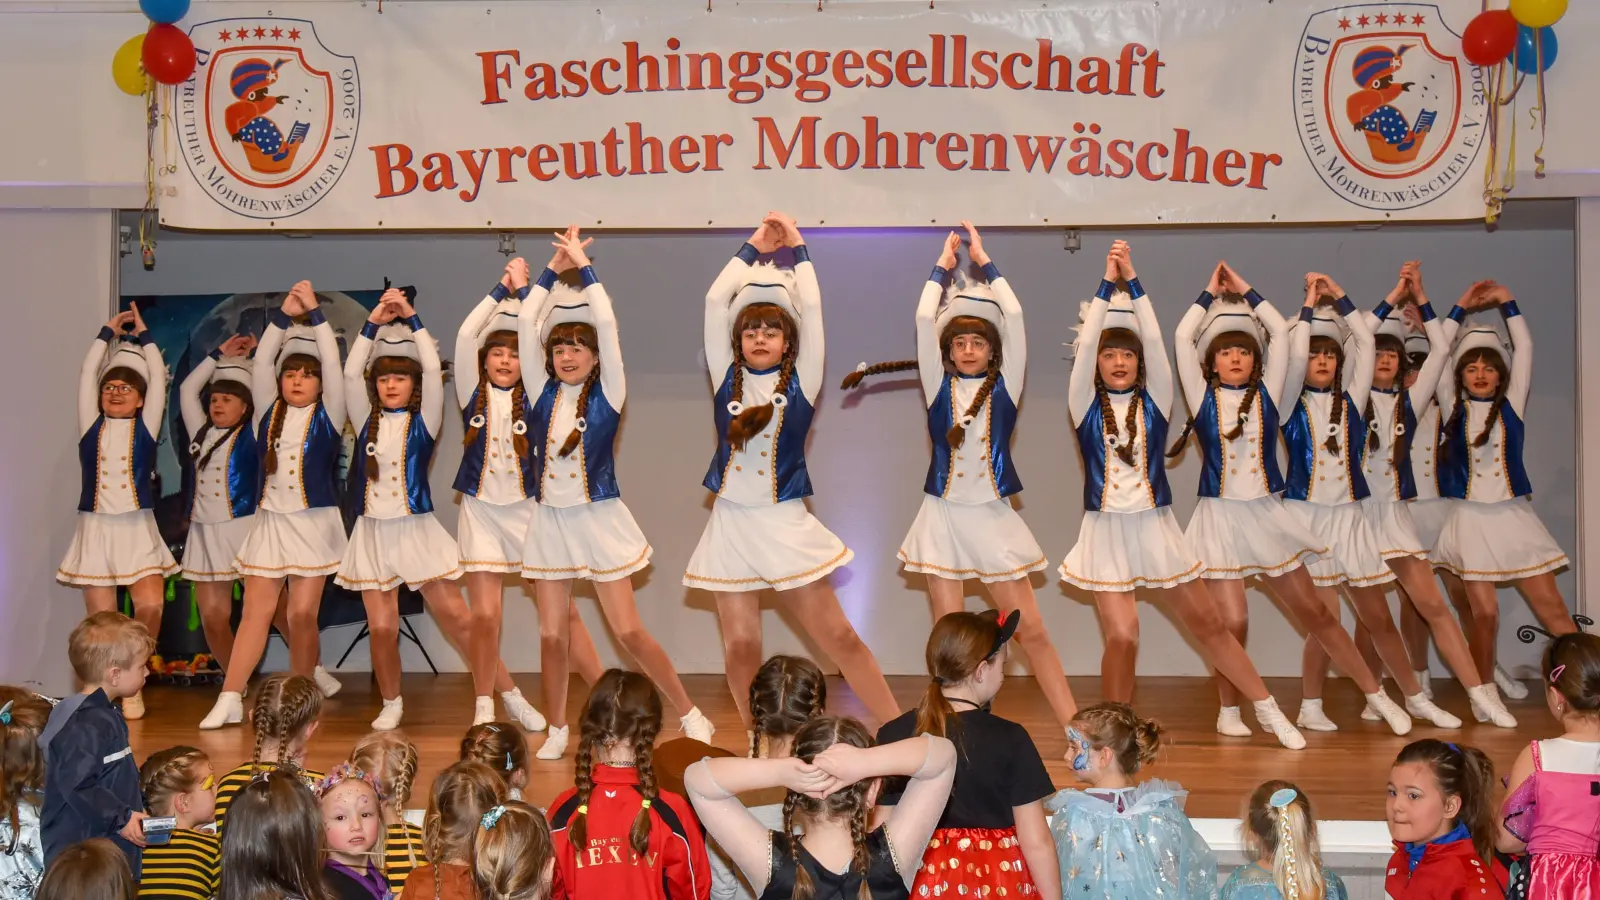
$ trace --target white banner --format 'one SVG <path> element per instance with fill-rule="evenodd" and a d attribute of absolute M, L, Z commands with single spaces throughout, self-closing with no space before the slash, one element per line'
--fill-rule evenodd
<path fill-rule="evenodd" d="M 170 117 L 181 159 L 166 174 L 160 215 L 167 226 L 209 229 L 525 229 L 566 225 L 657 229 L 746 225 L 768 208 L 782 208 L 810 226 L 917 226 L 969 218 L 991 225 L 1110 225 L 1480 217 L 1485 117 L 1481 72 L 1461 58 L 1459 33 L 1480 3 L 1147 2 L 1137 0 L 813 3 L 671 2 L 642 4 L 542 2 L 484 7 L 467 3 L 301 4 L 198 3 L 185 21 L 201 61 L 191 82 L 177 87 Z"/>

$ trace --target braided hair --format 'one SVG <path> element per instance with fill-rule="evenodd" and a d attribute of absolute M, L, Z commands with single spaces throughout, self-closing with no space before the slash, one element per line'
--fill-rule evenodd
<path fill-rule="evenodd" d="M 860 385 L 867 377 L 917 369 L 919 365 L 918 361 L 913 359 L 895 361 L 864 365 L 847 374 L 841 383 L 841 389 L 852 389 Z"/>
<path fill-rule="evenodd" d="M 1102 332 L 1099 350 L 1114 349 L 1131 350 L 1138 358 L 1138 373 L 1133 389 L 1133 398 L 1128 407 L 1124 428 L 1127 433 L 1127 440 L 1121 440 L 1119 428 L 1107 388 L 1097 366 L 1094 382 L 1098 404 L 1103 423 L 1103 431 L 1108 443 L 1116 441 L 1116 455 L 1127 465 L 1135 465 L 1134 448 L 1138 433 L 1139 415 L 1144 405 L 1140 401 L 1146 384 L 1141 342 L 1131 330 L 1113 327 Z"/>
<path fill-rule="evenodd" d="M 177 815 L 171 803 L 176 795 L 190 792 L 199 787 L 201 767 L 210 761 L 204 751 L 188 746 L 178 746 L 159 751 L 149 756 L 140 768 L 140 785 L 145 804 L 151 814 L 159 816 Z"/>
<path fill-rule="evenodd" d="M 1464 432 L 1468 421 L 1468 396 L 1463 377 L 1465 369 L 1473 363 L 1483 363 L 1495 369 L 1499 376 L 1489 413 L 1482 430 L 1471 442 L 1472 447 L 1483 447 L 1488 441 L 1501 416 L 1509 381 L 1509 375 L 1504 358 L 1499 352 L 1490 348 L 1481 348 L 1465 353 L 1455 366 L 1456 402 L 1454 411 L 1443 429 L 1448 435 L 1458 429 Z"/>
<path fill-rule="evenodd" d="M 965 420 L 973 419 L 989 399 L 998 378 L 1003 357 L 1003 350 L 999 330 L 995 324 L 986 319 L 973 316 L 954 316 L 941 332 L 939 341 L 941 356 L 946 370 L 952 380 L 959 375 L 952 360 L 951 352 L 955 338 L 965 335 L 979 335 L 989 343 L 991 354 L 986 366 L 984 378 L 968 408 L 956 418 L 945 437 L 951 448 L 960 448 L 965 442 Z M 954 385 L 952 381 L 952 397 Z"/>
<path fill-rule="evenodd" d="M 1234 426 L 1219 436 L 1226 441 L 1233 441 L 1242 435 L 1248 418 L 1255 405 L 1261 382 L 1263 370 L 1263 353 L 1259 342 L 1253 335 L 1243 332 L 1229 332 L 1218 336 L 1207 348 L 1202 368 L 1207 381 L 1207 392 L 1215 396 L 1222 387 L 1220 377 L 1215 368 L 1215 357 L 1221 352 L 1228 349 L 1240 349 L 1248 351 L 1252 357 L 1252 367 Z M 1194 411 L 1191 412 L 1183 430 L 1167 454 L 1168 458 L 1175 458 L 1181 453 L 1194 427 Z"/>
<path fill-rule="evenodd" d="M 848 816 L 853 851 L 849 870 L 861 877 L 857 900 L 872 900 L 867 880 L 870 858 L 867 842 L 867 796 L 874 780 L 869 779 L 854 783 L 820 800 L 790 791 L 784 800 L 782 830 L 795 871 L 792 900 L 813 900 L 815 886 L 808 872 L 799 862 L 798 851 L 801 839 L 796 833 L 796 820 L 809 832 L 812 825 L 820 819 L 834 820 Z M 829 747 L 839 743 L 864 749 L 874 746 L 872 735 L 855 718 L 822 716 L 811 720 L 795 735 L 793 755 L 808 763 Z"/>
<path fill-rule="evenodd" d="M 1340 444 L 1338 438 L 1338 429 L 1343 419 L 1345 405 L 1342 384 L 1344 357 L 1343 349 L 1339 342 L 1330 337 L 1318 336 L 1312 338 L 1310 344 L 1310 355 L 1332 354 L 1336 361 L 1335 368 L 1329 388 L 1330 401 L 1329 423 L 1331 432 L 1322 444 L 1329 453 L 1337 455 L 1340 451 Z"/>
<path fill-rule="evenodd" d="M 368 447 L 376 447 L 383 410 L 376 387 L 379 378 L 388 375 L 405 375 L 412 379 L 412 393 L 406 405 L 407 415 L 405 428 L 408 433 L 412 417 L 421 411 L 421 364 L 407 357 L 399 356 L 384 356 L 373 360 L 366 378 L 366 382 L 370 409 L 368 421 L 362 431 Z M 376 452 L 369 451 L 365 453 L 363 466 L 367 482 L 375 482 L 379 476 L 379 465 Z"/>
<path fill-rule="evenodd" d="M 506 784 L 508 789 L 514 786 L 511 782 L 513 775 L 519 771 L 526 771 L 528 762 L 526 744 L 516 727 L 507 722 L 492 722 L 473 726 L 465 734 L 460 742 L 459 755 L 461 760 L 474 760 L 485 764 L 495 771 Z"/>
<path fill-rule="evenodd" d="M 462 448 L 470 448 L 477 440 L 483 427 L 487 427 L 488 399 L 492 383 L 488 375 L 487 366 L 489 351 L 498 348 L 508 348 L 513 354 L 518 352 L 518 335 L 515 331 L 499 330 L 489 333 L 480 349 L 478 356 L 479 387 L 477 391 L 473 413 L 464 432 Z M 518 378 L 511 389 L 511 413 L 513 424 L 513 446 L 519 460 L 527 460 L 530 448 L 525 434 L 526 425 L 521 433 L 514 427 L 516 423 L 522 423 L 525 405 L 525 387 L 522 379 Z M 482 426 L 472 425 L 471 421 L 484 422 Z"/>
<path fill-rule="evenodd" d="M 780 654 L 769 658 L 758 670 L 750 685 L 748 703 L 753 726 L 749 754 L 753 758 L 759 756 L 759 743 L 763 737 L 768 739 L 769 754 L 772 740 L 778 738 L 791 738 L 808 722 L 824 714 L 827 700 L 827 686 L 824 674 L 814 662 L 807 658 Z"/>
<path fill-rule="evenodd" d="M 777 328 L 783 332 L 784 347 L 778 380 L 772 396 L 786 395 L 793 377 L 798 348 L 799 336 L 798 328 L 792 317 L 780 307 L 771 303 L 751 303 L 739 311 L 734 323 L 731 336 L 734 360 L 730 402 L 741 402 L 745 364 L 742 345 L 742 336 L 745 331 L 761 328 Z M 770 423 L 774 413 L 774 406 L 770 401 L 765 404 L 745 408 L 729 422 L 726 438 L 734 451 L 741 451 L 749 439 L 761 433 Z"/>
<path fill-rule="evenodd" d="M 552 352 L 555 346 L 577 346 L 586 347 L 594 354 L 595 360 L 583 382 L 576 403 L 576 420 L 585 421 L 591 389 L 599 381 L 601 362 L 596 329 L 591 324 L 580 322 L 566 322 L 552 327 L 545 343 L 545 365 L 547 376 L 552 379 L 557 379 Z M 567 457 L 578 447 L 582 433 L 576 426 L 567 436 L 558 451 L 559 457 Z"/>
<path fill-rule="evenodd" d="M 546 868 L 554 859 L 554 845 L 548 822 L 538 810 L 522 802 L 511 801 L 504 804 L 492 828 L 479 828 L 474 837 L 469 865 L 478 897 L 484 900 L 543 900 L 551 895 L 551 886 L 544 878 Z"/>
<path fill-rule="evenodd" d="M 283 374 L 293 371 L 303 372 L 320 380 L 323 373 L 320 359 L 309 354 L 293 353 L 283 358 L 279 373 L 279 396 L 273 404 L 265 447 L 264 474 L 270 476 L 276 472 L 278 463 L 277 446 L 281 437 L 288 403 L 282 396 L 281 381 Z"/>
<path fill-rule="evenodd" d="M 1246 837 L 1257 859 L 1270 864 L 1274 883 L 1284 900 L 1323 900 L 1327 896 L 1317 840 L 1315 820 L 1309 798 L 1293 783 L 1280 780 L 1269 780 L 1258 786 L 1251 796 L 1244 821 Z M 1281 791 L 1291 791 L 1295 797 L 1286 804 L 1275 808 L 1270 801 Z"/>
<path fill-rule="evenodd" d="M 1158 755 L 1165 731 L 1157 721 L 1138 716 L 1129 704 L 1115 702 L 1102 702 L 1078 711 L 1070 724 L 1086 738 L 1092 749 L 1110 749 L 1122 773 L 1130 777 L 1153 762 Z"/>
<path fill-rule="evenodd" d="M 1375 337 L 1375 353 L 1390 352 L 1396 353 L 1398 361 L 1394 382 L 1397 392 L 1395 408 L 1395 423 L 1398 427 L 1391 451 L 1391 466 L 1397 470 L 1409 454 L 1412 435 L 1405 422 L 1403 405 L 1405 380 L 1411 368 L 1411 361 L 1400 339 L 1387 334 Z M 1370 393 L 1363 414 L 1369 428 L 1367 446 L 1369 452 L 1380 448 L 1380 438 L 1375 423 L 1374 391 Z"/>
<path fill-rule="evenodd" d="M 252 769 L 261 769 L 263 752 L 268 740 L 276 741 L 274 763 L 281 765 L 288 764 L 292 742 L 303 735 L 319 718 L 323 701 L 322 692 L 311 678 L 293 674 L 278 673 L 268 677 L 259 685 L 250 718 L 255 737 L 251 760 Z"/>
<path fill-rule="evenodd" d="M 427 858 L 433 865 L 435 900 L 442 896 L 442 876 L 445 863 L 469 862 L 484 812 L 505 801 L 504 782 L 486 765 L 473 761 L 460 761 L 440 772 L 433 783 L 423 829 L 424 848 Z"/>
<path fill-rule="evenodd" d="M 652 763 L 654 742 L 660 730 L 662 715 L 661 699 L 650 680 L 641 674 L 619 669 L 609 669 L 594 685 L 582 716 L 575 774 L 578 808 L 568 827 L 569 840 L 575 854 L 581 856 L 588 846 L 586 810 L 594 788 L 592 772 L 597 750 L 607 746 L 628 746 L 633 753 L 639 781 L 637 788 L 642 797 L 641 805 L 630 830 L 629 840 L 632 847 L 641 857 L 647 855 L 652 823 L 650 808 L 660 794 Z"/>
<path fill-rule="evenodd" d="M 207 397 L 223 394 L 239 398 L 244 404 L 244 413 L 236 423 L 228 428 L 210 448 L 195 463 L 195 472 L 204 470 L 218 449 L 227 445 L 232 437 L 243 428 L 247 427 L 254 419 L 253 396 L 249 387 L 235 380 L 225 379 L 211 383 L 207 388 Z M 192 438 L 193 447 L 204 446 L 207 437 L 214 427 L 209 416 Z"/>
<path fill-rule="evenodd" d="M 372 732 L 356 743 L 348 761 L 363 771 L 373 774 L 387 788 L 386 812 L 397 820 L 402 819 L 406 805 L 409 801 L 417 771 L 419 755 L 417 747 L 400 731 Z"/>

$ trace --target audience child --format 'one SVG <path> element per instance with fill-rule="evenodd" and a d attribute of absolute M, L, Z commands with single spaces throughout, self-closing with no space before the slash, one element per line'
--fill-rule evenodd
<path fill-rule="evenodd" d="M 354 766 L 347 763 L 335 767 L 316 789 L 322 816 L 325 854 L 323 878 L 330 891 L 340 900 L 388 900 L 391 894 L 382 866 L 384 829 L 382 823 L 383 792 L 376 778 Z"/>
<path fill-rule="evenodd" d="M 1221 890 L 1220 900 L 1347 900 L 1345 885 L 1336 873 L 1323 868 L 1316 836 L 1316 825 L 1309 799 L 1296 785 L 1286 781 L 1272 780 L 1260 784 L 1251 796 L 1241 829 L 1247 854 L 1253 862 L 1237 867 Z"/>
<path fill-rule="evenodd" d="M 179 746 L 153 753 L 140 768 L 140 779 L 147 809 L 152 816 L 176 818 L 176 823 L 166 842 L 147 846 L 143 854 L 143 868 L 139 885 L 139 900 L 208 900 L 216 895 L 220 885 L 221 841 L 211 826 L 215 815 L 215 775 L 207 754 L 193 747 Z"/>
<path fill-rule="evenodd" d="M 235 794 L 262 772 L 285 766 L 290 767 L 302 776 L 308 787 L 314 787 L 323 774 L 303 768 L 308 743 L 318 729 L 324 694 L 312 678 L 284 673 L 269 676 L 258 685 L 250 717 L 250 723 L 255 735 L 251 759 L 222 776 L 217 783 L 216 820 L 219 833 L 225 829 L 225 821 Z"/>
<path fill-rule="evenodd" d="M 546 900 L 550 897 L 555 861 L 552 838 L 547 821 L 536 809 L 517 801 L 510 801 L 485 813 L 473 844 L 470 864 L 479 900 Z"/>
<path fill-rule="evenodd" d="M 460 746 L 460 759 L 481 762 L 495 771 L 505 783 L 509 800 L 520 800 L 529 778 L 527 747 L 521 733 L 515 726 L 505 722 L 493 722 L 473 726 L 465 733 Z"/>
<path fill-rule="evenodd" d="M 95 838 L 67 847 L 55 856 L 45 873 L 43 880 L 34 896 L 35 900 L 135 900 L 136 882 L 121 848 L 108 839 Z"/>
<path fill-rule="evenodd" d="M 319 802 L 300 771 L 291 765 L 263 767 L 235 796 L 229 826 L 223 836 L 222 880 L 218 900 L 338 900 L 323 882 L 320 855 L 323 825 Z"/>
<path fill-rule="evenodd" d="M 44 874 L 44 857 L 40 826 L 40 808 L 45 778 L 43 755 L 38 745 L 38 738 L 50 715 L 51 705 L 43 697 L 18 687 L 0 685 L 0 900 L 31 900 Z"/>
<path fill-rule="evenodd" d="M 1396 759 L 1389 777 L 1386 816 L 1396 849 L 1387 866 L 1385 888 L 1390 900 L 1430 900 L 1434 898 L 1474 897 L 1483 900 L 1500 900 L 1502 893 L 1488 863 L 1496 833 L 1492 807 L 1493 765 L 1481 749 L 1425 738 L 1406 745 Z"/>
<path fill-rule="evenodd" d="M 485 813 L 505 801 L 505 784 L 492 769 L 477 761 L 457 762 L 439 774 L 433 784 L 423 830 L 428 863 L 418 867 L 408 877 L 400 900 L 476 900 L 471 860 L 472 850 Z"/>
<path fill-rule="evenodd" d="M 399 893 L 411 871 L 427 861 L 422 829 L 405 821 L 405 811 L 410 800 L 417 769 L 419 755 L 416 747 L 400 730 L 381 732 L 372 732 L 358 742 L 350 756 L 350 763 L 357 768 L 374 776 L 385 791 L 381 808 L 385 832 L 383 866 L 392 892 Z"/>

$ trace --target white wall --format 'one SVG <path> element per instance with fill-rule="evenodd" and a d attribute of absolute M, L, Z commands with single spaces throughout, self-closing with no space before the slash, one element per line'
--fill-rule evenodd
<path fill-rule="evenodd" d="M 1537 509 L 1562 545 L 1576 556 L 1575 315 L 1572 203 L 1513 208 L 1506 228 L 1489 235 L 1480 224 L 1388 227 L 1382 229 L 1160 230 L 1084 234 L 1080 253 L 1065 253 L 1060 231 L 996 232 L 986 243 L 1023 300 L 1030 328 L 1030 370 L 1015 450 L 1023 483 L 1021 510 L 1054 564 L 1071 548 L 1081 516 L 1081 476 L 1064 406 L 1069 364 L 1062 343 L 1071 340 L 1079 305 L 1096 287 L 1112 237 L 1131 239 L 1139 274 L 1169 332 L 1220 256 L 1283 307 L 1293 307 L 1305 270 L 1328 271 L 1365 307 L 1387 292 L 1403 259 L 1421 258 L 1433 302 L 1442 313 L 1471 281 L 1492 275 L 1516 291 L 1538 341 L 1537 389 L 1530 407 L 1529 453 Z M 918 505 L 927 459 L 924 413 L 912 379 L 895 379 L 853 396 L 834 387 L 858 361 L 907 358 L 913 350 L 912 313 L 921 284 L 939 250 L 939 234 L 925 231 L 849 232 L 818 230 L 808 236 L 824 292 L 829 340 L 827 388 L 821 398 L 809 455 L 816 513 L 856 551 L 856 561 L 834 577 L 839 594 L 858 627 L 890 673 L 920 673 L 930 614 L 920 580 L 900 574 L 894 553 Z M 597 269 L 617 304 L 631 390 L 618 458 L 622 493 L 655 547 L 654 567 L 636 578 L 643 618 L 685 672 L 721 672 L 720 642 L 709 596 L 680 587 L 678 578 L 706 520 L 707 494 L 699 485 L 712 449 L 708 382 L 700 361 L 700 311 L 704 290 L 744 234 L 601 234 L 593 247 Z M 164 235 L 153 273 L 126 259 L 121 277 L 124 295 L 284 290 L 300 277 L 335 291 L 377 288 L 385 277 L 420 288 L 419 310 L 449 353 L 458 322 L 497 278 L 504 263 L 492 235 L 315 236 Z M 1051 574 L 1035 577 L 1040 605 L 1070 674 L 1097 674 L 1101 638 L 1089 598 L 1062 589 Z M 1251 652 L 1265 674 L 1298 674 L 1301 643 L 1269 599 L 1253 595 Z M 1201 660 L 1158 608 L 1146 607 L 1140 671 L 1146 674 L 1202 674 Z M 508 605 L 505 654 L 513 670 L 537 668 L 536 622 L 529 602 Z M 459 457 L 459 421 L 452 417 L 439 446 L 432 479 L 442 521 L 453 531 L 457 507 L 449 488 Z M 1506 591 L 1501 646 L 1507 663 L 1531 663 L 1534 651 L 1514 642 L 1514 626 L 1533 620 L 1523 601 Z M 1191 512 L 1198 466 L 1194 452 L 1170 472 L 1180 520 Z M 772 612 L 767 649 L 802 649 Z M 544 239 L 523 234 L 518 246 L 537 266 L 548 258 Z M 349 636 L 331 632 L 325 645 L 342 649 Z M 461 662 L 446 650 L 435 658 L 455 669 Z M 407 656 L 408 671 L 421 667 L 420 657 Z M 1563 574 L 1562 587 L 1573 592 L 1575 579 Z M 431 647 L 442 646 L 428 625 Z"/>
<path fill-rule="evenodd" d="M 0 383 L 8 387 L 4 414 L 9 427 L 0 430 L 0 606 L 0 683 L 33 684 L 46 691 L 71 691 L 72 677 L 65 653 L 67 635 L 85 612 L 79 592 L 55 584 L 54 574 L 72 536 L 80 479 L 76 451 L 76 383 L 79 363 L 97 329 L 109 318 L 116 270 L 115 212 L 25 212 L 0 209 L 0 272 L 5 272 L 4 330 L 9 340 L 0 357 Z"/>

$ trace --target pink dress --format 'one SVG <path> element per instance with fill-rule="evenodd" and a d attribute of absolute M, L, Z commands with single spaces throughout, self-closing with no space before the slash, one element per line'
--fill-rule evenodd
<path fill-rule="evenodd" d="M 1546 771 L 1543 766 L 1540 741 L 1530 744 L 1534 771 L 1506 800 L 1502 808 L 1506 829 L 1526 843 L 1529 856 L 1525 885 L 1513 884 L 1513 893 L 1535 900 L 1567 900 L 1571 898 L 1600 897 L 1600 774 Z"/>

